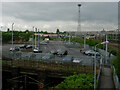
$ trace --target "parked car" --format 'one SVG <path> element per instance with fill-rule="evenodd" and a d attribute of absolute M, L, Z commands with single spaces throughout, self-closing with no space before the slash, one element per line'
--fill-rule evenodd
<path fill-rule="evenodd" d="M 41 58 L 44 60 L 48 60 L 52 58 L 53 56 L 53 54 L 47 54 Z"/>
<path fill-rule="evenodd" d="M 32 45 L 28 45 L 27 44 L 26 49 L 30 49 L 34 47 Z"/>
<path fill-rule="evenodd" d="M 91 50 L 87 50 L 86 52 L 85 50 L 85 55 L 87 55 L 91 56 L 92 54 L 92 57 L 95 53 L 95 51 Z"/>
<path fill-rule="evenodd" d="M 41 52 L 43 51 L 38 48 L 34 48 L 33 51 L 35 53 L 43 53 Z"/>
<path fill-rule="evenodd" d="M 100 55 L 101 56 L 96 56 L 96 59 L 99 60 L 103 57 Z"/>
<path fill-rule="evenodd" d="M 73 63 L 80 63 L 82 61 L 78 58 L 74 58 Z"/>
<path fill-rule="evenodd" d="M 96 56 L 101 56 L 99 52 L 96 52 Z"/>
<path fill-rule="evenodd" d="M 26 46 L 28 45 L 24 44 L 19 47 L 22 49 L 26 49 Z"/>
<path fill-rule="evenodd" d="M 68 54 L 67 50 L 59 49 L 57 51 L 57 55 L 61 56 L 66 55 Z"/>
<path fill-rule="evenodd" d="M 80 52 L 84 50 L 84 48 L 82 48 L 81 47 Z"/>
<path fill-rule="evenodd" d="M 73 56 L 69 55 L 67 55 L 63 60 L 64 61 L 68 61 L 66 62 L 70 61 L 69 62 L 73 61 Z"/>
<path fill-rule="evenodd" d="M 85 54 L 85 53 L 87 50 L 88 49 L 83 49 L 82 48 L 81 53 Z"/>
<path fill-rule="evenodd" d="M 45 38 L 44 41 L 48 43 L 49 43 L 49 38 Z"/>
<path fill-rule="evenodd" d="M 51 50 L 50 53 L 56 55 L 57 54 L 57 50 Z"/>
<path fill-rule="evenodd" d="M 46 45 L 48 44 L 44 41 L 41 41 L 40 44 L 42 45 Z"/>
<path fill-rule="evenodd" d="M 19 51 L 21 49 L 18 47 L 14 46 L 9 49 L 11 51 Z"/>
<path fill-rule="evenodd" d="M 100 56 L 96 55 L 96 60 L 100 60 L 102 57 L 102 55 L 98 55 Z M 93 55 L 92 58 L 95 58 Z"/>

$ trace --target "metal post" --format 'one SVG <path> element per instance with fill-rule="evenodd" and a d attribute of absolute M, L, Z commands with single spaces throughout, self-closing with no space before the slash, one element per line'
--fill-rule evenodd
<path fill-rule="evenodd" d="M 33 43 L 32 41 L 33 50 L 34 48 L 34 25 L 33 28 L 33 35 L 32 39 L 33 37 Z"/>
<path fill-rule="evenodd" d="M 0 40 L 1 38 L 0 42 L 0 46 L 2 46 L 2 27 L 1 25 L 0 36 Z M 2 55 L 1 53 L 0 55 L 0 60 L 2 60 Z M 1 52 L 2 54 L 2 49 L 1 47 Z"/>
<path fill-rule="evenodd" d="M 25 83 L 24 81 L 25 85 L 25 90 L 26 90 L 26 74 L 25 77 Z"/>
<path fill-rule="evenodd" d="M 38 49 L 39 47 L 39 28 L 38 30 Z"/>
<path fill-rule="evenodd" d="M 107 42 L 106 44 L 106 64 L 107 62 Z M 106 34 L 106 43 L 107 41 L 107 32 Z"/>
<path fill-rule="evenodd" d="M 97 44 L 95 47 L 95 51 L 94 64 L 94 90 L 96 90 L 96 48 Z"/>
<path fill-rule="evenodd" d="M 35 49 L 36 47 L 36 35 L 37 29 L 36 27 L 35 36 Z"/>
<path fill-rule="evenodd" d="M 14 23 L 12 23 L 12 49 L 13 47 L 13 27 Z M 12 50 L 13 52 L 13 49 Z"/>
<path fill-rule="evenodd" d="M 70 43 L 70 33 L 69 35 L 69 45 Z"/>
<path fill-rule="evenodd" d="M 86 34 L 84 34 L 84 50 L 86 47 Z"/>
<path fill-rule="evenodd" d="M 13 48 L 13 27 L 14 23 L 12 23 L 12 52 L 13 56 L 12 59 L 14 59 L 14 55 Z M 11 65 L 13 65 L 12 61 L 11 60 Z"/>

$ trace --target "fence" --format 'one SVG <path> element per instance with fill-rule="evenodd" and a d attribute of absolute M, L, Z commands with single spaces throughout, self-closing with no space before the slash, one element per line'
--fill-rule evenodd
<path fill-rule="evenodd" d="M 98 72 L 97 78 L 97 82 L 96 89 L 99 85 L 100 78 L 101 72 L 101 67 Z"/>
<path fill-rule="evenodd" d="M 44 70 L 57 71 L 66 72 L 70 72 L 74 73 L 72 72 L 87 73 L 93 73 L 93 66 L 83 66 L 78 64 L 76 65 L 71 63 L 67 63 L 66 64 L 64 63 L 65 64 L 61 63 L 50 62 L 52 63 L 48 62 L 44 62 L 39 60 L 40 61 L 28 60 L 14 60 L 6 61 L 8 60 L 3 60 L 4 63 L 3 66 L 18 67 L 31 69 L 32 68 L 33 69 L 40 70 Z M 98 71 L 98 68 L 97 69 Z"/>
<path fill-rule="evenodd" d="M 113 76 L 114 82 L 116 89 L 116 90 L 120 90 L 120 84 L 119 79 L 116 73 L 115 67 L 113 66 L 112 65 L 113 71 Z"/>

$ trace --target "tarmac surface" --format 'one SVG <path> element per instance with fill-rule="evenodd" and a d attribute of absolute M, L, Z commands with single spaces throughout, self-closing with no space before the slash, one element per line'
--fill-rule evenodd
<path fill-rule="evenodd" d="M 68 51 L 68 55 L 72 55 L 74 58 L 78 58 L 81 62 L 80 64 L 82 65 L 91 66 L 93 65 L 93 57 L 92 56 L 88 56 L 81 53 L 80 52 L 80 48 L 79 47 L 73 48 L 66 47 L 64 43 L 61 41 L 51 41 L 46 45 L 40 45 L 40 47 L 42 50 L 43 51 L 42 54 L 46 54 L 50 53 L 51 49 L 52 50 L 64 49 Z M 4 51 L 9 53 L 10 52 L 9 49 L 11 46 L 11 44 L 6 44 L 2 45 L 3 54 L 2 52 L 3 55 L 4 53 Z M 65 56 L 61 57 L 59 57 L 56 55 L 55 54 L 54 58 L 51 58 L 57 61 L 62 61 Z M 14 46 L 19 46 L 22 44 L 14 44 Z M 34 54 L 32 51 L 30 54 L 33 53 Z M 27 54 L 29 53 L 27 52 L 26 52 Z"/>

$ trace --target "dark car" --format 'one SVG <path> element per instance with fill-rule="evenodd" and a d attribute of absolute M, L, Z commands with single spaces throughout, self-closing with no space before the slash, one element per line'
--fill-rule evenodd
<path fill-rule="evenodd" d="M 57 55 L 61 56 L 66 55 L 68 54 L 67 50 L 64 50 L 61 49 L 57 50 Z"/>
<path fill-rule="evenodd" d="M 26 46 L 28 45 L 24 44 L 19 47 L 22 49 L 26 49 Z"/>
<path fill-rule="evenodd" d="M 32 45 L 28 45 L 27 44 L 26 49 L 32 49 L 34 47 Z"/>
<path fill-rule="evenodd" d="M 56 55 L 57 54 L 57 50 L 51 50 L 50 53 Z"/>

